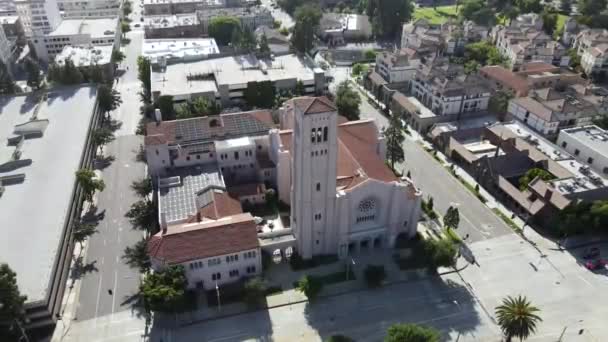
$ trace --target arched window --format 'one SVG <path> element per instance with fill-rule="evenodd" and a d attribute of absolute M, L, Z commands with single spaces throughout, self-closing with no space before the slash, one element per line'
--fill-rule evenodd
<path fill-rule="evenodd" d="M 373 198 L 366 198 L 359 202 L 359 204 L 357 208 L 357 212 L 356 223 L 362 223 L 371 221 L 375 221 L 378 206 L 377 201 Z"/>
<path fill-rule="evenodd" d="M 328 128 L 327 126 L 323 128 L 323 140 L 324 142 L 327 141 L 328 137 Z"/>

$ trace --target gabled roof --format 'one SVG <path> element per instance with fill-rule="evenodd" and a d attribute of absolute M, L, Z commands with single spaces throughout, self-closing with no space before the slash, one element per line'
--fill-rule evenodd
<path fill-rule="evenodd" d="M 300 112 L 305 115 L 310 114 L 326 113 L 329 112 L 338 111 L 334 104 L 325 97 L 298 97 L 290 100 L 287 106 L 291 104 Z"/>
<path fill-rule="evenodd" d="M 226 217 L 243 213 L 241 205 L 239 200 L 230 196 L 227 192 L 217 189 L 211 188 L 206 190 L 208 193 L 206 203 L 200 207 L 197 213 L 189 217 L 186 221 L 188 223 L 194 223 L 202 221 L 203 219 L 216 220 Z"/>
<path fill-rule="evenodd" d="M 160 232 L 152 236 L 147 246 L 147 251 L 151 258 L 159 260 L 169 265 L 173 265 L 195 260 L 224 255 L 259 248 L 259 242 L 257 236 L 257 227 L 251 214 L 245 213 L 213 221 L 181 225 L 171 227 L 166 233 Z"/>

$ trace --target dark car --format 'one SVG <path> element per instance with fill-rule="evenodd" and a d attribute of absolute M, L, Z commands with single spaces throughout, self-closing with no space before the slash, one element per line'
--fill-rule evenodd
<path fill-rule="evenodd" d="M 605 267 L 607 263 L 605 260 L 600 259 L 596 259 L 594 260 L 588 261 L 585 263 L 585 267 L 588 269 L 593 271 L 605 268 Z"/>
<path fill-rule="evenodd" d="M 593 247 L 586 250 L 584 255 L 583 256 L 584 259 L 594 259 L 599 257 L 600 256 L 600 252 L 599 248 L 595 247 Z"/>

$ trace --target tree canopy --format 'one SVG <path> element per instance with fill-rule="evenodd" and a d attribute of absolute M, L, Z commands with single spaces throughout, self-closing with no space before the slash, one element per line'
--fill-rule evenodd
<path fill-rule="evenodd" d="M 557 227 L 559 233 L 566 236 L 583 233 L 598 234 L 608 232 L 608 201 L 602 200 L 596 201 L 574 201 L 553 218 L 552 222 L 550 222 L 550 226 L 554 228 Z"/>
<path fill-rule="evenodd" d="M 81 221 L 76 221 L 73 226 L 72 230 L 72 234 L 75 242 L 79 243 L 82 249 L 82 244 L 89 237 L 97 232 L 97 228 L 95 224 Z"/>
<path fill-rule="evenodd" d="M 495 15 L 495 10 L 488 6 L 487 2 L 483 0 L 466 0 L 461 3 L 460 8 L 459 15 L 463 18 L 474 22 L 480 25 L 485 25 L 489 26 L 493 24 L 496 20 Z"/>
<path fill-rule="evenodd" d="M 459 214 L 458 208 L 451 206 L 447 209 L 446 213 L 443 218 L 444 225 L 448 228 L 457 229 L 459 224 L 460 219 Z"/>
<path fill-rule="evenodd" d="M 235 31 L 240 32 L 241 28 L 241 24 L 238 18 L 230 16 L 217 16 L 210 20 L 208 28 L 209 36 L 216 40 L 217 44 L 222 45 L 228 45 L 228 43 L 231 43 Z"/>
<path fill-rule="evenodd" d="M 17 284 L 16 274 L 5 262 L 0 265 L 0 295 L 0 339 L 8 341 L 17 340 L 23 334 L 18 326 L 24 318 L 24 304 L 27 298 L 27 297 L 21 294 Z"/>
<path fill-rule="evenodd" d="M 76 179 L 82 190 L 85 200 L 92 204 L 93 196 L 96 191 L 103 191 L 105 188 L 105 184 L 102 179 L 98 179 L 94 171 L 90 169 L 81 169 L 76 172 Z"/>
<path fill-rule="evenodd" d="M 150 262 L 147 250 L 147 239 L 141 239 L 136 243 L 132 246 L 127 246 L 124 251 L 122 258 L 129 267 L 139 269 L 140 273 L 145 273 L 150 267 Z"/>
<path fill-rule="evenodd" d="M 402 145 L 405 139 L 403 122 L 399 116 L 394 114 L 390 117 L 389 124 L 388 128 L 384 129 L 383 133 L 386 140 L 386 156 L 390 163 L 393 170 L 395 169 L 395 163 L 399 163 L 403 162 L 405 158 L 405 154 Z"/>
<path fill-rule="evenodd" d="M 521 191 L 527 190 L 528 185 L 531 181 L 537 177 L 545 181 L 547 181 L 555 178 L 556 177 L 544 169 L 538 168 L 532 168 L 527 171 L 519 180 L 519 187 Z"/>
<path fill-rule="evenodd" d="M 496 47 L 490 43 L 486 41 L 481 41 L 479 42 L 473 43 L 466 45 L 465 50 L 465 59 L 468 61 L 474 61 L 482 65 L 499 65 L 503 64 L 507 61 L 500 53 Z"/>
<path fill-rule="evenodd" d="M 295 19 L 295 25 L 293 29 L 292 42 L 293 47 L 300 53 L 304 53 L 310 50 L 314 46 L 315 34 L 320 22 L 322 15 L 322 11 L 316 6 L 307 4 L 299 7 L 295 10 L 294 21 Z"/>
<path fill-rule="evenodd" d="M 132 204 L 130 208 L 125 215 L 129 220 L 132 226 L 136 229 L 141 230 L 151 235 L 156 231 L 157 219 L 156 207 L 155 207 L 154 203 L 148 200 L 140 200 Z"/>
<path fill-rule="evenodd" d="M 98 100 L 99 108 L 105 113 L 116 110 L 122 103 L 122 100 L 118 91 L 110 86 L 103 83 L 98 89 L 97 96 L 98 94 Z"/>
<path fill-rule="evenodd" d="M 187 282 L 184 267 L 179 265 L 169 267 L 163 271 L 155 272 L 147 274 L 140 286 L 140 291 L 146 304 L 152 311 L 167 312 L 174 312 L 178 310 L 183 303 Z"/>
<path fill-rule="evenodd" d="M 102 127 L 97 129 L 92 132 L 92 141 L 94 145 L 98 147 L 103 151 L 103 146 L 104 146 L 111 142 L 115 140 L 115 137 L 113 132 L 110 128 L 106 127 Z"/>
<path fill-rule="evenodd" d="M 370 17 L 374 34 L 387 38 L 396 38 L 401 31 L 402 24 L 410 20 L 414 11 L 414 7 L 411 0 L 367 0 L 366 14 Z"/>
<path fill-rule="evenodd" d="M 354 120 L 358 120 L 360 115 L 360 110 L 359 108 L 361 101 L 359 93 L 352 89 L 348 80 L 345 80 L 339 84 L 336 94 L 336 100 L 335 102 L 338 109 L 339 114 L 345 117 L 350 121 Z"/>
<path fill-rule="evenodd" d="M 57 83 L 65 85 L 69 85 L 78 84 L 82 83 L 84 79 L 83 75 L 79 68 L 75 66 L 72 60 L 68 58 L 64 61 L 63 65 L 60 65 L 53 63 L 49 66 L 47 78 L 51 81 Z"/>
<path fill-rule="evenodd" d="M 193 101 L 189 101 L 185 103 L 180 104 L 176 110 L 176 119 L 182 119 L 214 115 L 218 115 L 221 110 L 220 106 L 205 97 L 198 97 Z"/>
<path fill-rule="evenodd" d="M 137 60 L 138 70 L 138 78 L 142 84 L 142 93 L 141 91 L 142 102 L 147 103 L 151 103 L 151 66 L 150 61 L 147 57 L 139 56 Z"/>
<path fill-rule="evenodd" d="M 270 81 L 262 81 L 260 82 L 248 82 L 247 87 L 244 91 L 244 98 L 247 104 L 252 107 L 263 108 L 272 108 L 275 100 L 276 90 L 272 82 Z"/>
<path fill-rule="evenodd" d="M 515 298 L 509 296 L 502 301 L 502 304 L 496 307 L 495 311 L 499 325 L 508 342 L 515 337 L 521 340 L 527 339 L 530 335 L 535 333 L 538 323 L 542 322 L 542 318 L 538 315 L 539 309 L 531 304 L 532 303 L 525 297 L 521 295 Z"/>
<path fill-rule="evenodd" d="M 312 276 L 305 275 L 298 281 L 298 285 L 297 290 L 305 294 L 307 298 L 311 301 L 315 299 L 321 291 L 324 285 L 316 278 Z"/>
<path fill-rule="evenodd" d="M 432 328 L 415 324 L 395 324 L 389 327 L 385 341 L 386 342 L 439 342 L 441 336 L 439 332 Z"/>
<path fill-rule="evenodd" d="M 27 85 L 35 89 L 39 89 L 42 84 L 43 80 L 43 76 L 39 65 L 36 61 L 31 58 L 27 58 L 24 63 L 25 69 L 27 73 Z"/>

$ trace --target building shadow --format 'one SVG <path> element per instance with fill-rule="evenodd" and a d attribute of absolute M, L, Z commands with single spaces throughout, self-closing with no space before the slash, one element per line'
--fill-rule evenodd
<path fill-rule="evenodd" d="M 306 306 L 305 314 L 308 325 L 316 330 L 324 341 L 332 335 L 342 334 L 363 341 L 382 341 L 390 325 L 400 323 L 412 323 L 437 328 L 446 339 L 449 335 L 474 335 L 475 331 L 481 323 L 480 312 L 476 305 L 475 299 L 467 287 L 459 283 L 436 276 L 432 276 L 421 280 L 394 284 L 375 289 L 358 291 L 332 297 L 322 297 Z"/>
<path fill-rule="evenodd" d="M 105 209 L 101 211 L 100 212 L 98 207 L 94 205 L 91 205 L 87 211 L 86 211 L 82 217 L 82 221 L 88 223 L 92 223 L 97 224 L 102 220 L 105 218 Z"/>
<path fill-rule="evenodd" d="M 97 156 L 94 161 L 94 169 L 99 170 L 103 170 L 110 166 L 115 160 L 115 156 L 111 155 L 106 155 L 108 156 Z"/>
<path fill-rule="evenodd" d="M 70 276 L 73 285 L 76 280 L 80 279 L 89 273 L 98 272 L 98 269 L 96 265 L 97 260 L 88 263 L 84 263 L 84 257 L 81 255 L 76 258 L 74 266 L 71 271 Z"/>

